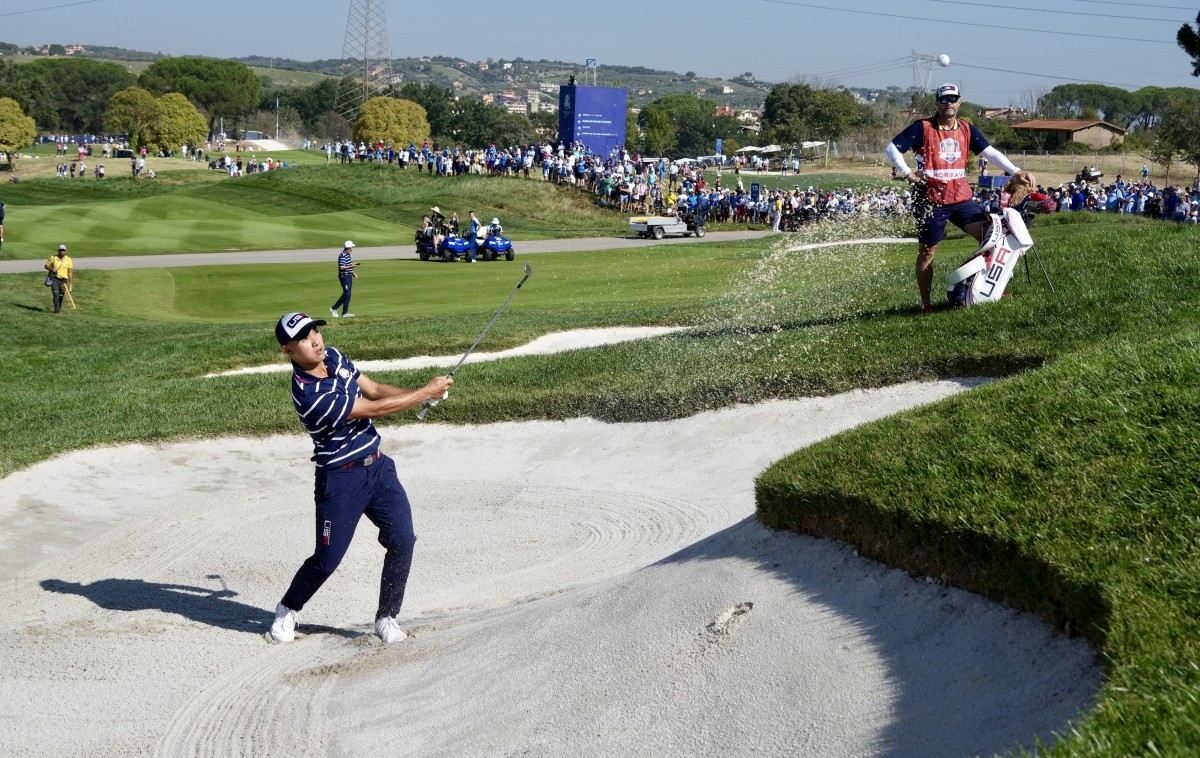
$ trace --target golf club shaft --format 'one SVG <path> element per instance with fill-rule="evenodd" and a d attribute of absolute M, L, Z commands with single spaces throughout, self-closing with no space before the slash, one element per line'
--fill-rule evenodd
<path fill-rule="evenodd" d="M 525 275 L 516 286 L 512 292 L 493 316 L 473 343 L 447 376 L 453 377 L 501 314 L 514 297 L 531 274 L 531 267 L 527 262 L 524 267 Z M 417 414 L 418 421 L 423 419 L 428 410 L 438 404 L 441 400 L 435 399 L 425 400 L 423 407 Z"/>

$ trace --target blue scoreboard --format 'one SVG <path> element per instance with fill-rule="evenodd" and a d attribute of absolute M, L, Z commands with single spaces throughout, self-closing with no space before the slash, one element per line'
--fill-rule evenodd
<path fill-rule="evenodd" d="M 591 149 L 594 154 L 605 156 L 615 147 L 626 145 L 626 108 L 627 94 L 624 88 L 567 85 L 560 87 L 559 110 L 559 142 L 569 145 L 579 142 Z"/>

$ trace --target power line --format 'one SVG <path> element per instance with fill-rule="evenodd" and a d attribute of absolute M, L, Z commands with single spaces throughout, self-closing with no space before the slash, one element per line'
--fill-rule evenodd
<path fill-rule="evenodd" d="M 1070 0 L 1074 2 L 1082 2 L 1095 4 L 1112 5 L 1118 5 L 1124 7 L 1129 7 L 1130 3 L 1123 0 Z M 1191 7 L 1170 6 L 1162 5 L 1154 5 L 1139 3 L 1137 7 L 1173 10 L 1181 10 L 1193 12 L 1198 9 Z"/>
<path fill-rule="evenodd" d="M 1098 81 L 1091 79 L 1084 79 L 1039 73 L 1009 70 L 997 68 L 993 66 L 980 66 L 955 62 L 956 67 L 968 68 L 992 72 L 996 72 L 1064 81 L 1088 84 L 1099 84 L 1137 90 L 1147 86 L 1143 84 L 1138 85 Z"/>
<path fill-rule="evenodd" d="M 1184 22 L 1172 19 L 1162 19 L 1098 13 L 1093 12 L 1067 11 L 1044 8 L 1005 6 L 1005 11 L 1017 11 L 1031 13 L 1036 12 L 1075 16 L 1081 16 L 1089 18 L 1107 18 L 1147 22 L 1165 23 L 1176 25 Z M 965 2 L 961 0 L 928 0 L 934 2 L 964 6 L 981 7 L 991 9 L 995 8 L 994 4 L 975 2 Z"/>
<path fill-rule="evenodd" d="M 76 6 L 97 2 L 100 0 L 82 0 L 79 2 L 75 2 L 51 6 L 20 11 L 0 13 L 0 17 L 6 17 L 46 11 Z"/>
<path fill-rule="evenodd" d="M 760 2 L 845 13 L 945 24 L 968 26 L 978 29 L 979 24 L 972 22 L 913 16 L 835 7 L 797 2 L 793 0 L 757 0 Z M 1170 40 L 1123 37 L 1044 29 L 1018 27 L 989 24 L 988 28 L 1014 31 L 1018 31 L 1129 42 L 1140 42 L 1169 45 L 1173 47 L 1177 44 L 1174 39 Z"/>

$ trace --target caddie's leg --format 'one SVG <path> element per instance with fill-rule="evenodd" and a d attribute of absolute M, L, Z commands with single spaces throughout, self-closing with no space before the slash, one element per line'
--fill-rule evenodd
<path fill-rule="evenodd" d="M 376 620 L 395 616 L 400 612 L 411 567 L 416 539 L 414 531 L 410 504 L 405 491 L 398 479 L 393 460 L 383 454 L 377 462 L 368 468 L 371 481 L 371 496 L 365 515 L 380 529 L 378 541 L 386 550 L 382 573 Z"/>
<path fill-rule="evenodd" d="M 347 551 L 355 533 L 355 529 L 369 500 L 368 466 L 329 471 L 317 470 L 315 486 L 316 508 L 314 553 L 301 565 L 281 603 L 291 610 L 300 611 L 337 568 Z"/>
<path fill-rule="evenodd" d="M 915 268 L 917 283 L 922 305 L 928 307 L 931 303 L 931 292 L 933 277 L 933 264 L 937 249 L 937 245 L 928 245 L 920 243 Z"/>
<path fill-rule="evenodd" d="M 981 244 L 983 243 L 983 234 L 988 223 L 987 219 L 966 224 L 963 228 L 965 233 L 969 234 Z"/>

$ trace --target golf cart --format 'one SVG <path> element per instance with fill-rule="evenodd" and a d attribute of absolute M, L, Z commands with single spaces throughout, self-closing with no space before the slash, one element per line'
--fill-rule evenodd
<path fill-rule="evenodd" d="M 466 239 L 456 235 L 451 235 L 442 240 L 441 244 L 436 250 L 431 239 L 417 232 L 415 239 L 417 252 L 421 260 L 440 259 L 448 262 L 452 262 L 458 259 L 467 257 L 470 245 Z"/>
<path fill-rule="evenodd" d="M 1105 175 L 1095 166 L 1089 168 L 1085 168 L 1076 175 L 1076 182 L 1082 184 L 1090 182 L 1098 182 Z"/>
<path fill-rule="evenodd" d="M 642 238 L 651 238 L 655 240 L 661 240 L 668 234 L 681 234 L 685 236 L 694 235 L 699 238 L 705 237 L 704 215 L 689 211 L 679 216 L 639 216 L 630 218 L 630 231 Z"/>
<path fill-rule="evenodd" d="M 500 234 L 491 234 L 479 243 L 479 255 L 486 261 L 493 261 L 503 257 L 509 261 L 515 260 L 515 252 L 510 239 Z"/>

